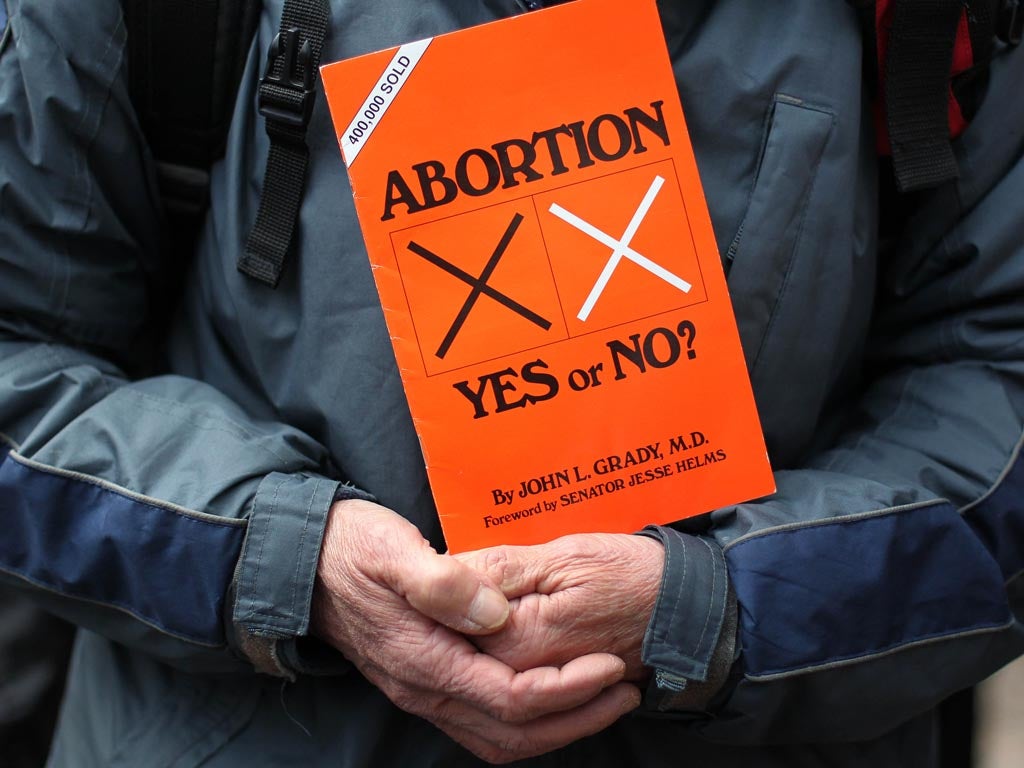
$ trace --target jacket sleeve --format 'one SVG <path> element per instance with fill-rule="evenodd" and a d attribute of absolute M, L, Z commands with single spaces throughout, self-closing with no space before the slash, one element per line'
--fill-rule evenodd
<path fill-rule="evenodd" d="M 663 588 L 645 646 L 666 710 L 691 680 L 699 683 L 711 674 L 715 639 L 728 639 L 728 594 L 734 593 L 738 606 L 737 654 L 731 678 L 695 727 L 710 739 L 737 743 L 851 741 L 872 738 L 929 709 L 950 693 L 978 682 L 1024 650 L 1024 325 L 1024 108 L 1014 94 L 1024 72 L 1024 50 L 1016 49 L 995 60 L 985 105 L 957 147 L 961 176 L 954 187 L 922 197 L 897 246 L 882 255 L 874 325 L 867 343 L 867 384 L 856 402 L 850 404 L 840 439 L 795 470 L 777 472 L 778 493 L 766 499 L 717 511 L 705 538 L 673 533 L 676 581 L 686 560 L 686 581 L 671 593 Z"/>
<path fill-rule="evenodd" d="M 128 373 L 139 370 L 153 345 L 154 310 L 163 268 L 159 255 L 159 217 L 151 164 L 125 87 L 125 32 L 117 0 L 90 3 L 8 0 L 14 40 L 0 53 L 0 443 L 0 579 L 32 591 L 42 605 L 74 622 L 188 670 L 226 673 L 259 671 L 288 676 L 302 664 L 297 649 L 308 628 L 310 599 L 326 514 L 334 498 L 359 493 L 339 482 L 324 449 L 303 433 L 279 423 L 255 420 L 206 383 L 170 375 L 139 378 Z"/>

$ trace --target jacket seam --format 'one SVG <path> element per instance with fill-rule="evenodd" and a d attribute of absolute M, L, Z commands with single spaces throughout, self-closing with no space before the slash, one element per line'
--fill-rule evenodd
<path fill-rule="evenodd" d="M 796 262 L 799 257 L 807 217 L 820 175 L 820 166 L 833 135 L 836 120 L 834 112 L 812 107 L 811 110 L 830 117 L 829 128 L 822 144 L 820 153 L 815 162 L 809 188 L 802 204 L 800 219 L 792 249 L 783 279 L 769 313 L 769 319 L 751 364 L 750 371 L 752 378 L 758 366 L 770 338 L 778 316 L 778 309 L 782 304 L 789 287 Z M 790 101 L 783 102 L 801 108 L 808 108 L 801 104 L 794 104 Z"/>
<path fill-rule="evenodd" d="M 284 471 L 292 472 L 297 470 L 302 466 L 302 462 L 296 458 L 289 459 L 264 445 L 258 442 L 262 436 L 244 429 L 235 422 L 205 412 L 201 413 L 211 424 L 192 420 L 188 416 L 174 412 L 186 409 L 184 405 L 176 401 L 156 396 L 129 388 L 120 388 L 119 392 L 144 401 L 141 407 L 162 415 L 171 417 L 200 430 L 226 434 L 235 439 L 247 443 L 247 448 L 256 447 L 263 453 L 284 465 Z"/>
<path fill-rule="evenodd" d="M 298 637 L 295 633 L 290 633 L 284 630 L 280 626 L 267 622 L 251 622 L 247 620 L 242 622 L 246 632 L 252 636 L 266 639 L 283 640 Z M 264 619 L 273 620 L 277 617 L 267 615 L 258 611 L 253 611 L 252 615 Z"/>
<path fill-rule="evenodd" d="M 778 98 L 777 93 L 769 105 L 762 119 L 761 139 L 756 158 L 752 178 L 747 190 L 743 216 L 732 241 L 726 251 L 723 269 L 731 273 L 732 266 L 743 244 L 743 235 L 749 214 L 754 192 L 763 167 L 765 153 L 773 119 L 775 108 Z"/>
<path fill-rule="evenodd" d="M 745 673 L 744 678 L 754 682 L 769 682 L 799 675 L 831 670 L 890 656 L 903 651 L 932 644 L 945 640 L 952 640 L 997 632 L 1010 628 L 1016 622 L 1012 617 L 1007 621 L 1000 623 L 987 623 L 965 630 L 946 631 L 925 636 L 908 642 L 896 643 L 879 650 L 820 663 L 796 667 L 790 669 L 757 674 Z"/>
<path fill-rule="evenodd" d="M 277 481 L 270 507 L 266 514 L 267 520 L 260 530 L 260 545 L 256 557 L 256 561 L 252 577 L 250 580 L 250 595 L 255 595 L 257 591 L 258 581 L 264 548 L 267 538 L 267 529 L 269 526 L 269 520 L 273 518 L 276 507 L 280 489 L 284 482 L 284 478 L 280 477 Z M 258 488 L 253 504 L 253 513 L 255 518 L 259 506 L 258 501 L 260 493 L 262 489 Z"/>
<path fill-rule="evenodd" d="M 315 502 L 322 480 L 317 478 L 307 507 L 303 527 L 301 532 L 297 549 L 297 554 L 292 586 L 291 611 L 293 618 L 297 613 L 297 605 L 299 573 L 303 560 L 303 549 L 311 517 L 314 502 Z"/>
<path fill-rule="evenodd" d="M 43 358 L 42 362 L 46 363 L 56 357 L 55 352 L 50 349 L 53 345 L 48 342 L 33 343 L 16 337 L 10 337 L 3 340 L 27 344 L 26 347 L 5 358 L 3 372 L 7 376 L 16 374 L 28 368 L 31 364 L 40 362 L 37 358 Z"/>
<path fill-rule="evenodd" d="M 113 609 L 121 612 L 149 627 L 156 630 L 169 637 L 198 645 L 207 648 L 220 650 L 228 647 L 222 642 L 212 642 L 181 632 L 171 630 L 160 623 L 141 614 L 132 608 L 118 601 L 101 600 L 76 593 L 70 590 L 61 590 L 36 579 L 15 569 L 0 565 L 0 571 L 29 583 L 36 588 L 57 596 L 71 597 L 78 601 L 89 604 Z"/>
<path fill-rule="evenodd" d="M 686 544 L 684 539 L 682 543 L 683 568 L 675 599 L 673 602 L 668 624 L 669 631 L 675 624 L 676 618 L 679 606 L 683 598 L 683 589 L 687 582 L 688 565 L 690 557 L 686 549 Z M 681 537 L 680 534 L 673 532 L 669 535 Z M 662 642 L 666 642 L 668 637 L 663 637 Z"/>
<path fill-rule="evenodd" d="M 248 631 L 252 634 L 259 629 L 265 630 L 269 635 L 279 639 L 285 639 L 302 636 L 301 633 L 281 624 L 289 622 L 289 617 L 277 616 L 265 612 L 259 609 L 251 609 L 249 616 L 266 620 L 259 623 L 248 618 L 238 621 Z"/>
<path fill-rule="evenodd" d="M 985 501 L 997 492 L 1014 468 L 1020 458 L 1024 444 L 1024 430 L 1022 433 L 1010 454 L 1009 458 L 994 482 L 983 494 L 973 501 L 960 508 L 960 513 L 964 514 L 968 512 Z"/>
<path fill-rule="evenodd" d="M 120 61 L 123 57 L 123 45 L 117 47 L 116 55 L 103 72 L 107 75 L 102 82 L 102 87 L 105 93 L 102 104 L 98 106 L 94 116 L 92 110 L 86 110 L 81 117 L 75 131 L 86 128 L 88 118 L 94 121 L 88 132 L 83 153 L 73 153 L 75 160 L 72 172 L 76 181 L 81 178 L 85 183 L 84 214 L 79 225 L 79 231 L 85 231 L 92 215 L 92 205 L 95 192 L 95 185 L 88 171 L 86 158 L 91 154 L 102 125 L 103 117 L 111 101 L 113 84 L 120 68 Z M 59 329 L 69 324 L 65 319 L 68 313 L 71 277 L 70 266 L 71 261 L 66 242 L 62 240 L 61 247 L 65 250 L 64 271 L 62 278 L 62 294 L 60 298 L 60 306 L 54 315 L 55 327 Z M 122 16 L 108 38 L 105 49 L 100 57 L 96 60 L 97 64 L 105 65 L 117 39 L 124 26 L 124 20 Z M 55 44 L 70 66 L 72 59 L 59 43 L 54 39 Z"/>
<path fill-rule="evenodd" d="M 883 517 L 902 512 L 946 504 L 952 506 L 948 500 L 940 498 L 931 500 L 839 516 L 806 521 L 794 522 L 746 534 L 734 540 L 722 548 L 724 553 L 737 546 L 762 537 L 817 527 L 848 524 L 870 519 Z"/>
<path fill-rule="evenodd" d="M 909 394 L 914 384 L 915 378 L 919 373 L 916 369 L 910 371 L 903 376 L 900 383 L 898 395 L 893 403 L 892 408 L 888 415 L 888 419 L 897 419 L 907 408 Z M 860 430 L 853 445 L 849 447 L 849 453 L 854 454 L 859 453 L 867 442 L 873 439 L 880 439 L 879 435 L 883 433 L 885 427 L 880 419 L 873 424 Z M 835 451 L 824 464 L 823 470 L 841 473 L 845 473 L 844 460 L 847 458 L 842 451 Z M 879 377 L 876 382 L 884 381 L 894 374 L 890 372 Z"/>
<path fill-rule="evenodd" d="M 662 633 L 658 631 L 661 625 L 657 620 L 660 611 L 667 600 L 664 587 L 673 567 L 673 545 L 667 540 L 671 533 L 671 529 L 664 529 L 658 528 L 659 540 L 663 544 L 665 557 L 665 561 L 663 566 L 662 581 L 658 591 L 648 628 L 650 635 L 651 644 L 663 642 Z M 670 615 L 670 622 L 675 614 L 675 603 L 673 603 Z M 685 551 L 684 554 L 684 569 L 681 581 L 685 581 Z M 681 591 L 681 587 L 677 587 L 677 601 Z M 646 632 L 643 646 L 648 646 Z M 665 537 L 666 541 L 661 541 L 661 537 Z"/>
<path fill-rule="evenodd" d="M 87 369 L 90 375 L 107 394 L 114 392 L 116 388 L 111 385 L 108 379 L 119 375 L 123 376 L 110 361 L 91 355 L 84 350 L 71 347 L 51 340 L 36 343 L 28 342 L 31 346 L 19 351 L 5 362 L 18 361 L 3 370 L 5 376 L 12 375 L 31 369 L 34 375 L 58 375 L 70 369 Z M 103 364 L 110 366 L 110 370 L 104 370 Z"/>
<path fill-rule="evenodd" d="M 710 622 L 713 611 L 716 591 L 715 588 L 717 584 L 717 568 L 714 559 L 714 552 L 709 544 L 704 540 L 698 537 L 698 541 L 708 549 L 711 560 L 711 568 L 712 582 L 709 594 L 710 598 L 708 601 L 707 611 L 701 633 L 695 645 L 693 652 L 694 657 L 700 651 Z"/>
<path fill-rule="evenodd" d="M 794 522 L 746 534 L 730 542 L 723 547 L 724 553 L 736 546 L 760 537 L 813 527 L 851 523 L 936 505 L 947 504 L 953 508 L 952 502 L 944 497 L 931 500 L 849 514 L 840 516 L 807 521 Z M 1007 461 L 994 481 L 979 497 L 956 510 L 962 516 L 984 502 L 997 492 L 1012 471 L 1024 451 L 1024 433 L 1022 433 L 1011 452 Z"/>
<path fill-rule="evenodd" d="M 48 465 L 26 457 L 11 449 L 8 455 L 15 461 L 27 468 L 47 474 L 92 485 L 105 492 L 119 496 L 154 509 L 173 513 L 190 521 L 231 528 L 243 528 L 247 526 L 246 519 L 222 517 L 191 509 L 169 502 L 153 498 L 128 489 L 104 479 L 78 472 Z"/>

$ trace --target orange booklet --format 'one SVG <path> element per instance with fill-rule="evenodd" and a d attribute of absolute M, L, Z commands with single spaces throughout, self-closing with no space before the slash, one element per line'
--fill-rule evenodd
<path fill-rule="evenodd" d="M 632 532 L 649 523 L 667 523 L 775 490 L 726 286 L 654 0 L 580 0 L 325 66 L 322 75 L 378 290 L 450 552 L 507 543 L 532 544 L 583 531 Z"/>

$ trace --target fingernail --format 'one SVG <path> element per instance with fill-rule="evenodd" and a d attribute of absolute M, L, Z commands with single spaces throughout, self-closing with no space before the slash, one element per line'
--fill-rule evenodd
<path fill-rule="evenodd" d="M 477 592 L 469 609 L 468 620 L 484 629 L 496 629 L 506 622 L 509 611 L 509 605 L 504 595 L 488 587 L 481 585 Z"/>

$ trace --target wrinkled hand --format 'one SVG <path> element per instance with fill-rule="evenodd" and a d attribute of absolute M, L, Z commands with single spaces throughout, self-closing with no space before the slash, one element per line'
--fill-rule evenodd
<path fill-rule="evenodd" d="M 313 598 L 313 632 L 340 650 L 401 709 L 425 718 L 486 761 L 503 762 L 541 754 L 603 729 L 640 703 L 637 688 L 621 681 L 625 663 L 609 653 L 582 654 L 558 664 L 517 670 L 476 649 L 463 635 L 479 635 L 500 629 L 509 619 L 509 604 L 490 579 L 453 557 L 436 554 L 414 526 L 389 509 L 368 502 L 353 500 L 336 502 L 328 519 Z"/>
<path fill-rule="evenodd" d="M 497 583 L 511 600 L 511 616 L 503 631 L 474 640 L 481 649 L 519 671 L 543 665 L 558 665 L 585 654 L 605 652 L 626 660 L 626 679 L 639 682 L 647 676 L 640 661 L 642 640 L 656 600 L 663 568 L 664 552 L 661 543 L 643 536 L 608 534 L 574 534 L 546 544 L 529 547 L 498 547 L 456 556 Z"/>

